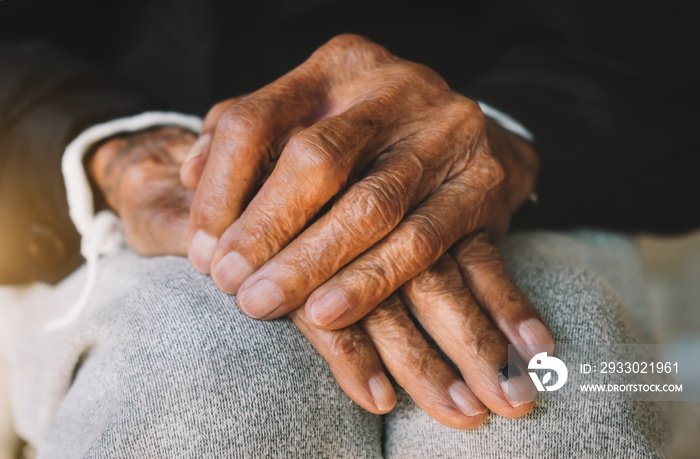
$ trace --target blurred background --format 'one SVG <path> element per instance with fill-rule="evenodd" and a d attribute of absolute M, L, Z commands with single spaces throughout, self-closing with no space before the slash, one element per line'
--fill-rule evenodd
<path fill-rule="evenodd" d="M 646 290 L 652 310 L 652 322 L 661 343 L 668 343 L 668 354 L 666 358 L 670 361 L 682 358 L 686 361 L 695 361 L 700 364 L 700 356 L 697 352 L 700 347 L 700 231 L 683 237 L 663 238 L 645 236 L 639 237 L 644 271 L 647 279 Z M 682 407 L 676 406 L 669 407 L 673 412 L 672 419 L 676 426 L 676 437 L 673 442 L 671 458 L 676 459 L 697 459 L 700 454 L 700 403 Z M 678 382 L 683 384 L 684 391 L 692 391 L 696 394 L 700 394 L 700 365 L 678 375 Z"/>

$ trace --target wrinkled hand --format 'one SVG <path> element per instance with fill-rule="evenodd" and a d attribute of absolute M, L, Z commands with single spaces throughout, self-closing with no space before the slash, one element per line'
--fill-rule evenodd
<path fill-rule="evenodd" d="M 215 106 L 207 117 L 199 142 L 182 170 L 183 183 L 196 190 L 189 228 L 189 256 L 196 269 L 210 274 L 222 291 L 238 294 L 239 307 L 252 318 L 276 318 L 304 305 L 308 320 L 319 328 L 336 329 L 355 323 L 404 284 L 434 263 L 460 238 L 484 227 L 494 236 L 505 232 L 511 213 L 532 192 L 537 160 L 531 145 L 485 119 L 476 103 L 450 90 L 442 78 L 427 67 L 397 58 L 385 49 L 359 36 L 346 35 L 335 38 L 318 50 L 301 66 L 259 91 Z"/>
<path fill-rule="evenodd" d="M 404 285 L 400 293 L 392 295 L 357 324 L 338 330 L 323 330 L 313 326 L 302 308 L 290 313 L 291 319 L 328 363 L 341 387 L 357 403 L 373 413 L 385 413 L 392 409 L 396 401 L 395 393 L 385 373 L 385 367 L 394 378 L 429 415 L 448 426 L 463 429 L 475 427 L 487 418 L 489 409 L 501 415 L 511 417 L 520 416 L 532 409 L 533 387 L 524 370 L 502 369 L 507 361 L 507 342 L 542 342 L 531 349 L 532 355 L 543 350 L 551 351 L 551 339 L 536 311 L 510 279 L 496 251 L 482 232 L 466 238 L 427 270 Z M 189 206 L 193 194 L 179 183 L 178 174 L 181 164 L 194 139 L 192 134 L 176 128 L 163 128 L 114 138 L 100 147 L 89 164 L 92 176 L 110 206 L 120 215 L 133 248 L 143 254 L 185 254 L 186 236 Z M 462 377 L 427 342 L 414 320 L 433 338 L 438 346 L 457 366 Z M 536 330 L 544 330 L 545 338 L 533 334 L 528 341 L 521 340 L 522 323 Z M 511 402 L 505 394 L 509 385 L 521 396 Z"/>
<path fill-rule="evenodd" d="M 187 223 L 194 193 L 181 185 L 179 174 L 180 168 L 196 137 L 189 131 L 174 127 L 164 127 L 155 129 L 117 136 L 105 142 L 97 148 L 88 165 L 90 176 L 101 193 L 99 197 L 105 205 L 116 211 L 121 220 L 129 246 L 138 253 L 150 256 L 171 254 L 186 255 L 187 251 L 186 239 Z"/>
<path fill-rule="evenodd" d="M 508 362 L 508 341 L 519 342 L 524 330 L 534 333 L 526 342 L 533 343 L 522 349 L 525 362 L 539 352 L 554 352 L 551 337 L 537 312 L 510 278 L 502 261 L 485 233 L 479 232 L 464 239 L 428 269 L 402 287 L 399 294 L 394 294 L 365 316 L 358 324 L 339 330 L 326 331 L 315 328 L 301 309 L 291 313 L 291 317 L 329 364 L 336 378 L 345 391 L 361 405 L 363 385 L 357 386 L 363 375 L 371 376 L 381 362 L 418 405 L 437 421 L 454 428 L 466 429 L 478 426 L 488 417 L 488 409 L 504 417 L 519 417 L 533 409 L 536 390 L 521 363 Z M 419 326 L 434 340 L 436 345 L 457 368 L 457 373 L 429 343 Z M 363 329 L 369 340 L 359 333 Z"/>

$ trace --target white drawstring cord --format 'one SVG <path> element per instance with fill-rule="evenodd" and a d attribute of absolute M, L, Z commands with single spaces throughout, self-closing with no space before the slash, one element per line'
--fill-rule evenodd
<path fill-rule="evenodd" d="M 98 262 L 101 256 L 113 254 L 126 247 L 120 220 L 110 211 L 102 211 L 95 216 L 89 228 L 83 236 L 81 243 L 81 252 L 86 260 L 87 282 L 77 302 L 69 309 L 65 315 L 54 320 L 44 326 L 45 330 L 51 331 L 63 328 L 77 320 L 88 304 L 96 285 L 98 270 Z"/>
<path fill-rule="evenodd" d="M 113 254 L 125 247 L 124 237 L 119 219 L 112 212 L 104 211 L 94 215 L 92 191 L 83 166 L 84 155 L 98 142 L 113 135 L 124 132 L 135 132 L 155 126 L 179 126 L 194 132 L 200 132 L 202 122 L 200 118 L 172 112 L 146 112 L 135 116 L 117 119 L 93 126 L 84 131 L 67 146 L 62 159 L 62 172 L 64 177 L 71 220 L 82 237 L 81 252 L 86 260 L 87 282 L 77 302 L 65 315 L 45 325 L 45 330 L 55 330 L 65 327 L 76 320 L 87 306 L 97 282 L 99 260 L 101 256 Z"/>
<path fill-rule="evenodd" d="M 478 103 L 484 115 L 492 119 L 502 127 L 514 134 L 515 134 L 530 142 L 534 142 L 534 137 L 533 133 L 520 123 L 507 114 L 483 102 L 477 100 Z"/>

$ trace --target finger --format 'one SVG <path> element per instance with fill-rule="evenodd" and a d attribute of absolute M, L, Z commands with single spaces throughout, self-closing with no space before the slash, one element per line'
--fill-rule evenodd
<path fill-rule="evenodd" d="M 336 380 L 345 393 L 354 401 L 367 410 L 376 414 L 383 414 L 389 412 L 394 406 L 396 402 L 396 395 L 373 345 L 365 333 L 357 325 L 340 330 L 326 331 L 317 328 L 308 323 L 303 310 L 299 309 L 292 312 L 289 316 L 295 324 L 317 351 L 327 362 Z"/>
<path fill-rule="evenodd" d="M 205 274 L 210 272 L 212 259 L 219 238 L 232 222 L 238 218 L 285 145 L 292 136 L 303 129 L 343 111 L 356 102 L 352 97 L 344 97 L 344 84 L 358 72 L 367 71 L 367 67 L 377 66 L 380 60 L 387 61 L 393 60 L 387 50 L 361 37 L 348 35 L 334 38 L 318 50 L 304 63 L 276 81 L 253 94 L 242 98 L 225 110 L 216 124 L 216 131 L 212 135 L 210 151 L 200 179 L 192 209 L 189 232 L 190 237 L 189 256 L 194 267 Z M 346 51 L 354 46 L 365 59 L 357 59 L 358 55 Z M 302 154 L 310 149 L 301 141 Z M 303 181 L 307 178 L 302 173 L 295 182 Z M 348 62 L 336 62 L 339 56 Z M 319 158 L 301 158 L 312 161 Z"/>
<path fill-rule="evenodd" d="M 288 112 L 281 109 L 276 102 L 268 102 L 257 97 L 252 97 L 234 105 L 222 115 L 211 141 L 211 145 L 195 195 L 190 220 L 190 234 L 189 257 L 194 267 L 205 274 L 209 273 L 212 257 L 219 238 L 224 231 L 240 214 L 272 162 L 281 146 L 294 129 L 299 120 Z"/>
<path fill-rule="evenodd" d="M 205 133 L 200 135 L 190 151 L 180 170 L 180 178 L 183 185 L 190 190 L 196 190 L 203 172 L 210 152 L 211 134 Z"/>
<path fill-rule="evenodd" d="M 508 364 L 508 342 L 504 336 L 481 310 L 465 285 L 456 262 L 451 256 L 445 255 L 427 270 L 405 284 L 401 290 L 405 303 L 428 334 L 435 340 L 437 345 L 458 367 L 468 386 L 478 399 L 494 412 L 505 417 L 516 417 L 524 415 L 532 409 L 536 392 L 534 386 L 522 366 L 515 363 Z"/>
<path fill-rule="evenodd" d="M 553 356 L 554 340 L 544 321 L 536 309 L 512 280 L 496 248 L 489 241 L 488 235 L 482 231 L 465 238 L 454 248 L 453 252 L 466 283 L 477 301 L 511 343 L 523 345 L 518 347 L 519 351 L 527 349 L 529 355 L 522 355 L 528 362 L 536 353 L 545 352 Z"/>
<path fill-rule="evenodd" d="M 499 195 L 492 184 L 497 183 L 503 172 L 494 160 L 484 154 L 484 158 L 475 158 L 472 166 L 443 185 L 381 241 L 345 267 L 311 294 L 306 304 L 310 320 L 321 328 L 341 328 L 357 321 L 407 281 L 420 273 L 433 263 L 452 245 L 461 237 L 482 226 Z M 471 213 L 465 215 L 454 209 L 472 209 Z M 279 308 L 270 318 L 285 310 Z"/>
<path fill-rule="evenodd" d="M 211 139 L 215 132 L 219 121 L 227 109 L 237 102 L 238 98 L 234 98 L 219 103 L 213 106 L 207 114 L 203 122 L 199 137 L 189 151 L 181 167 L 180 174 L 181 180 L 184 186 L 191 190 L 195 190 L 199 183 L 211 149 Z"/>
<path fill-rule="evenodd" d="M 397 295 L 392 295 L 362 320 L 361 325 L 372 341 L 386 367 L 398 383 L 424 411 L 439 422 L 452 428 L 463 429 L 473 428 L 484 422 L 488 416 L 488 410 L 475 396 L 459 376 L 426 341 L 413 322 Z"/>
<path fill-rule="evenodd" d="M 375 118 L 376 104 L 361 104 L 339 115 L 322 121 L 294 136 L 285 147 L 272 173 L 243 214 L 222 236 L 213 258 L 212 278 L 219 288 L 228 293 L 236 293 L 243 281 L 272 256 L 289 243 L 344 186 L 352 173 L 365 167 L 377 152 L 384 150 L 391 139 L 392 129 L 378 127 L 384 123 Z"/>
<path fill-rule="evenodd" d="M 418 143 L 434 151 L 444 151 L 439 142 L 425 143 L 417 142 L 401 142 L 380 156 L 366 176 L 350 187 L 333 206 L 329 212 L 324 215 L 244 282 L 238 292 L 239 307 L 249 316 L 262 319 L 280 308 L 285 310 L 297 307 L 304 302 L 311 292 L 343 267 L 394 229 L 409 209 L 419 202 L 437 186 L 430 170 L 426 175 L 425 164 L 415 153 Z M 232 290 L 236 285 L 226 285 L 229 268 L 225 263 L 220 263 L 214 270 L 212 275 L 217 283 Z M 242 247 L 243 257 L 248 257 L 254 246 L 250 244 Z M 441 161 L 437 157 L 433 169 L 446 168 L 447 164 L 437 164 Z M 443 155 L 442 162 L 447 163 L 447 155 Z M 275 298 L 282 302 L 269 302 Z"/>

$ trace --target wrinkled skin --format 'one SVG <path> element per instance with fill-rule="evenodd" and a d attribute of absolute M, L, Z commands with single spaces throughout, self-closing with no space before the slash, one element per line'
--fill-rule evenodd
<path fill-rule="evenodd" d="M 506 231 L 510 214 L 532 190 L 537 160 L 531 145 L 485 119 L 476 104 L 450 91 L 438 76 L 424 67 L 397 59 L 382 48 L 356 36 L 344 36 L 331 41 L 298 69 L 254 94 L 218 104 L 208 115 L 197 145 L 193 135 L 177 128 L 163 128 L 114 138 L 98 148 L 89 167 L 109 206 L 121 216 L 130 245 L 143 255 L 187 254 L 201 271 L 210 272 L 224 291 L 238 291 L 239 304 L 256 282 L 270 281 L 285 294 L 283 304 L 269 314 L 250 314 L 270 318 L 286 313 L 328 363 L 341 387 L 356 402 L 372 413 L 385 413 L 393 408 L 396 399 L 385 369 L 429 415 L 450 428 L 474 428 L 486 419 L 490 410 L 506 417 L 520 417 L 532 409 L 533 386 L 524 371 L 504 382 L 501 370 L 507 359 L 507 343 L 532 344 L 531 354 L 553 350 L 553 341 L 536 310 L 513 283 L 486 232 L 496 237 Z M 327 291 L 339 291 L 354 306 L 326 324 L 308 309 Z M 231 250 L 251 265 L 246 276 L 233 276 L 240 287 L 231 288 L 229 270 L 217 267 Z M 211 251 L 212 263 L 204 263 L 202 253 L 193 253 L 192 237 L 202 230 L 218 239 Z M 459 369 L 458 374 L 426 340 L 417 323 Z M 504 392 L 510 385 L 523 396 L 510 403 Z M 523 333 L 522 325 L 535 323 L 540 333 Z"/>
<path fill-rule="evenodd" d="M 222 291 L 238 295 L 240 309 L 253 318 L 277 318 L 305 304 L 308 317 L 317 327 L 338 329 L 356 322 L 402 285 L 432 264 L 459 239 L 484 227 L 493 235 L 504 234 L 512 211 L 527 198 L 534 184 L 536 156 L 530 145 L 512 134 L 497 153 L 490 147 L 485 118 L 475 102 L 450 90 L 444 80 L 429 68 L 394 57 L 387 50 L 359 36 L 343 35 L 331 40 L 295 70 L 255 93 L 217 105 L 206 119 L 199 150 L 203 154 L 188 161 L 182 172 L 183 183 L 196 190 L 191 214 L 189 256 L 197 270 L 210 274 Z"/>
<path fill-rule="evenodd" d="M 181 185 L 179 170 L 197 136 L 182 128 L 168 127 L 119 136 L 99 146 L 89 163 L 89 174 L 101 193 L 100 198 L 105 201 L 102 205 L 115 210 L 121 219 L 129 246 L 138 253 L 149 256 L 173 254 L 186 254 L 186 240 L 183 236 L 187 230 L 187 222 L 194 193 Z"/>

